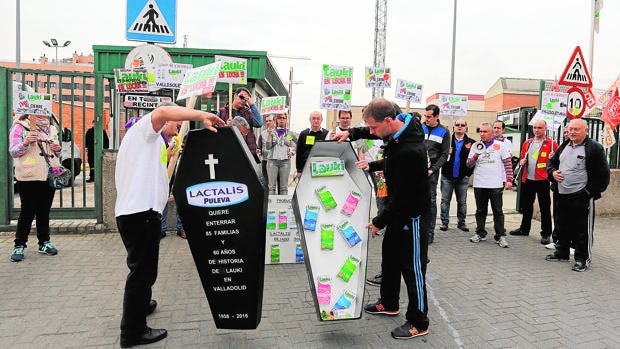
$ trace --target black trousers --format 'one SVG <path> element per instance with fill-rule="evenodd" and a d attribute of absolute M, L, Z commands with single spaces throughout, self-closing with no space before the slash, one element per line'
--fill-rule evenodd
<path fill-rule="evenodd" d="M 36 217 L 37 236 L 39 245 L 50 240 L 49 229 L 49 216 L 51 207 L 56 190 L 49 186 L 47 181 L 18 181 L 19 193 L 21 205 L 21 210 L 18 220 L 14 244 L 16 246 L 26 246 L 33 221 Z"/>
<path fill-rule="evenodd" d="M 504 227 L 504 216 L 502 208 L 503 206 L 503 188 L 474 188 L 475 199 L 476 203 L 476 209 L 475 216 L 477 225 L 476 232 L 480 237 L 484 237 L 488 234 L 485 227 L 488 210 L 488 205 L 490 201 L 493 214 L 495 235 L 494 237 L 496 241 L 502 236 L 506 235 Z"/>
<path fill-rule="evenodd" d="M 161 220 L 161 214 L 152 210 L 116 217 L 117 225 L 124 245 L 127 251 L 127 265 L 130 270 L 126 280 L 123 304 L 123 313 L 120 327 L 122 335 L 137 335 L 142 333 L 146 326 L 146 313 L 152 294 L 152 289 L 157 277 Z"/>
<path fill-rule="evenodd" d="M 575 261 L 581 261 L 590 266 L 591 258 L 591 250 L 593 242 L 593 232 L 595 212 L 594 200 L 583 190 L 579 192 L 571 194 L 557 194 L 557 230 L 559 242 L 559 247 L 555 252 L 563 258 L 569 258 L 569 248 L 573 245 L 575 249 L 574 257 Z"/>
<path fill-rule="evenodd" d="M 94 148 L 87 148 L 87 160 L 90 168 L 89 177 L 94 179 L 95 163 L 95 157 Z"/>
<path fill-rule="evenodd" d="M 536 196 L 538 196 L 538 200 L 541 216 L 541 236 L 546 237 L 550 237 L 552 232 L 551 202 L 550 195 L 550 183 L 546 180 L 538 180 L 536 181 L 527 179 L 526 182 L 521 184 L 521 205 L 523 214 L 520 226 L 521 231 L 525 233 L 529 233 L 531 229 L 531 222 L 533 215 L 533 207 Z"/>
<path fill-rule="evenodd" d="M 422 331 L 429 327 L 428 308 L 425 277 L 428 259 L 428 236 L 427 232 L 428 226 L 426 222 L 430 213 L 426 213 L 426 219 L 414 218 L 400 224 L 396 223 L 387 224 L 382 246 L 382 281 L 380 289 L 381 302 L 387 309 L 394 310 L 399 308 L 400 279 L 402 274 L 407 290 L 408 296 L 408 303 L 406 319 L 418 329 Z"/>

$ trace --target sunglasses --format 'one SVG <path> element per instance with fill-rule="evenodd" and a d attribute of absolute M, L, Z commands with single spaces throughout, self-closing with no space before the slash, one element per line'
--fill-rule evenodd
<path fill-rule="evenodd" d="M 467 125 L 465 124 L 457 124 L 459 123 L 455 124 L 455 127 L 467 127 Z"/>
<path fill-rule="evenodd" d="M 249 98 L 243 95 L 237 95 L 240 99 L 245 101 L 245 100 Z"/>

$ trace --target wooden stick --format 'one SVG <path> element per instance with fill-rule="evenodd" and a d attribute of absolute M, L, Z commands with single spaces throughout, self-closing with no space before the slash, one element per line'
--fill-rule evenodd
<path fill-rule="evenodd" d="M 406 113 L 408 113 L 409 115 L 410 111 L 410 101 L 407 101 L 406 104 Z"/>

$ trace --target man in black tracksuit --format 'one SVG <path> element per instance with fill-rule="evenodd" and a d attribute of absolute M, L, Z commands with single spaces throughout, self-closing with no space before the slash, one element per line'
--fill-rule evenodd
<path fill-rule="evenodd" d="M 564 142 L 550 160 L 548 168 L 549 180 L 553 183 L 552 187 L 557 193 L 557 205 L 553 213 L 557 216 L 556 227 L 558 235 L 559 246 L 554 253 L 547 256 L 546 261 L 566 261 L 570 258 L 569 249 L 573 242 L 575 249 L 573 271 L 583 272 L 589 267 L 591 260 L 591 253 L 595 212 L 594 200 L 599 199 L 608 186 L 610 179 L 610 171 L 604 149 L 601 144 L 587 136 L 588 127 L 586 122 L 581 119 L 575 119 L 570 122 L 568 126 L 570 140 Z"/>
<path fill-rule="evenodd" d="M 422 127 L 419 121 L 408 114 L 397 114 L 391 102 L 383 98 L 376 98 L 364 110 L 363 118 L 368 127 L 354 128 L 340 136 L 340 142 L 349 136 L 351 140 L 362 138 L 382 138 L 387 141 L 384 151 L 384 159 L 368 163 L 362 159 L 357 166 L 367 171 L 384 171 L 387 184 L 388 198 L 383 210 L 367 224 L 374 238 L 377 231 L 386 227 L 382 248 L 382 266 L 383 276 L 380 292 L 381 297 L 376 303 L 365 305 L 365 311 L 372 314 L 384 314 L 393 316 L 399 314 L 399 296 L 401 273 L 406 285 L 409 302 L 406 315 L 407 321 L 401 326 L 394 329 L 391 333 L 394 338 L 407 339 L 427 334 L 429 325 L 425 278 L 428 250 L 428 236 L 423 228 L 427 226 L 429 209 L 430 191 L 428 177 L 428 160 Z"/>

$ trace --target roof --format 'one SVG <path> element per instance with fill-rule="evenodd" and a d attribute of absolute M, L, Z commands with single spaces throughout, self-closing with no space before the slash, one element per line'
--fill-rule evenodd
<path fill-rule="evenodd" d="M 502 94 L 534 95 L 539 96 L 540 81 L 545 79 L 517 78 L 500 77 L 488 90 L 484 97 L 487 99 Z M 546 80 L 553 82 L 553 80 Z"/>

